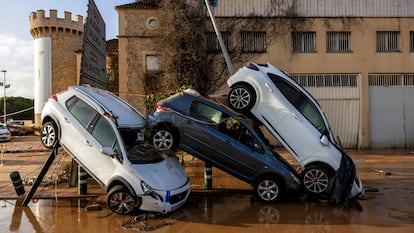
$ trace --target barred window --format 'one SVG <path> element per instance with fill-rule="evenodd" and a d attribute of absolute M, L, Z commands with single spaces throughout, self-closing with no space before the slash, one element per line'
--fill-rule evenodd
<path fill-rule="evenodd" d="M 317 52 L 316 51 L 316 32 L 292 32 L 292 52 L 297 53 Z"/>
<path fill-rule="evenodd" d="M 373 73 L 372 74 L 368 74 L 368 82 L 369 86 L 380 86 L 384 87 L 397 86 L 413 86 L 414 84 L 414 74 L 412 73 L 401 74 L 399 73 L 381 73 L 377 74 Z"/>
<path fill-rule="evenodd" d="M 327 48 L 327 52 L 350 52 L 350 32 L 327 32 L 326 36 Z"/>
<path fill-rule="evenodd" d="M 215 32 L 206 32 L 205 35 L 205 48 L 207 51 L 214 52 L 219 52 L 221 51 L 221 47 L 220 46 L 219 41 Z M 221 31 L 221 34 L 225 45 L 228 51 L 231 51 L 231 40 L 230 33 L 228 32 Z"/>
<path fill-rule="evenodd" d="M 410 52 L 414 52 L 414 33 L 412 30 L 410 33 Z"/>
<path fill-rule="evenodd" d="M 292 75 L 291 77 L 298 83 L 302 86 L 317 87 L 356 87 L 357 85 L 357 75 L 355 74 L 300 74 L 296 75 Z"/>
<path fill-rule="evenodd" d="M 376 45 L 377 52 L 396 52 L 400 51 L 399 44 L 399 37 L 400 33 L 397 31 L 378 31 L 377 34 L 377 47 Z"/>
<path fill-rule="evenodd" d="M 262 32 L 254 31 L 246 32 L 246 31 L 240 33 L 241 37 L 241 51 L 244 52 L 266 52 L 266 32 Z"/>

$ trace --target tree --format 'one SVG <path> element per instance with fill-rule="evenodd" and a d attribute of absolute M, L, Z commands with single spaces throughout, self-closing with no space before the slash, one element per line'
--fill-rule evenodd
<path fill-rule="evenodd" d="M 6 107 L 7 119 L 24 120 L 34 120 L 34 109 L 33 111 L 34 103 L 34 99 L 29 99 L 21 97 L 6 97 Z M 4 97 L 0 98 L 0 115 L 3 116 L 4 114 Z"/>

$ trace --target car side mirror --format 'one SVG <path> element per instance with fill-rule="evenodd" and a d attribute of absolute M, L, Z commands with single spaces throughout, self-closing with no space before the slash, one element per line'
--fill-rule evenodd
<path fill-rule="evenodd" d="M 322 135 L 320 139 L 321 144 L 325 146 L 328 146 L 329 144 L 329 140 L 327 136 L 326 135 Z"/>
<path fill-rule="evenodd" d="M 105 147 L 103 148 L 99 151 L 105 155 L 113 157 L 115 156 L 115 153 L 111 147 Z"/>

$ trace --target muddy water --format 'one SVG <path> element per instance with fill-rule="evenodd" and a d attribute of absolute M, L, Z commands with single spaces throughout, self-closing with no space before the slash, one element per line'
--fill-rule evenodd
<path fill-rule="evenodd" d="M 412 189 L 406 193 L 400 190 L 408 190 L 410 187 L 400 187 L 395 189 L 389 186 L 386 190 L 373 193 L 370 197 L 359 202 L 365 209 L 361 212 L 351 205 L 347 207 L 341 206 L 331 206 L 321 202 L 297 201 L 284 203 L 266 204 L 256 201 L 248 194 L 198 194 L 192 195 L 185 206 L 174 213 L 167 215 L 152 215 L 137 213 L 133 216 L 124 216 L 113 214 L 101 202 L 102 210 L 87 210 L 91 205 L 91 201 L 75 199 L 49 200 L 40 200 L 30 203 L 28 207 L 20 207 L 15 205 L 16 201 L 0 200 L 0 232 L 57 232 L 61 233 L 72 232 L 181 232 L 262 232 L 307 232 L 311 233 L 318 232 L 414 232 L 414 213 Z M 392 202 L 397 198 L 404 198 L 408 203 Z"/>
<path fill-rule="evenodd" d="M 185 205 L 174 213 L 161 216 L 138 213 L 134 216 L 124 216 L 113 214 L 108 210 L 103 202 L 99 201 L 102 210 L 87 210 L 95 200 L 79 199 L 39 200 L 30 203 L 28 207 L 20 207 L 15 200 L 0 200 L 0 233 L 15 232 L 54 232 L 58 233 L 77 232 L 99 233 L 110 232 L 197 232 L 232 233 L 255 232 L 264 233 L 268 232 L 311 233 L 350 233 L 354 232 L 373 233 L 414 233 L 414 154 L 395 155 L 373 154 L 367 155 L 355 153 L 352 156 L 356 163 L 359 175 L 368 191 L 365 200 L 358 200 L 364 211 L 357 210 L 352 204 L 346 207 L 342 206 L 331 206 L 321 202 L 314 202 L 298 200 L 282 203 L 266 204 L 255 201 L 250 193 L 245 191 L 237 193 L 233 192 L 217 193 L 193 192 Z"/>

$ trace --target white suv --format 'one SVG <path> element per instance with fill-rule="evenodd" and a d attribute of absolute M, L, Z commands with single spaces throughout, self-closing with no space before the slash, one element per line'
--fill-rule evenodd
<path fill-rule="evenodd" d="M 104 90 L 85 86 L 72 86 L 66 91 L 51 96 L 43 109 L 41 118 L 42 122 L 41 141 L 45 147 L 52 148 L 59 144 L 97 181 L 108 191 L 107 200 L 107 205 L 113 211 L 120 214 L 129 214 L 135 209 L 165 213 L 173 211 L 184 204 L 190 193 L 190 185 L 188 177 L 176 158 L 170 157 L 160 153 L 144 142 L 141 130 L 145 125 L 145 117 L 131 106 L 120 98 Z"/>
<path fill-rule="evenodd" d="M 268 63 L 262 64 L 250 63 L 239 70 L 226 81 L 231 90 L 228 95 L 228 102 L 234 110 L 248 114 L 252 113 L 277 139 L 296 159 L 303 168 L 302 179 L 304 185 L 308 192 L 317 195 L 335 193 L 340 189 L 349 197 L 354 197 L 363 191 L 362 184 L 357 175 L 352 161 L 336 143 L 332 132 L 322 109 L 314 98 L 301 86 L 297 83 L 286 73 Z M 346 179 L 337 178 L 349 171 L 355 171 Z M 354 182 L 350 189 L 346 184 Z M 331 197 L 338 201 L 338 197 Z"/>

